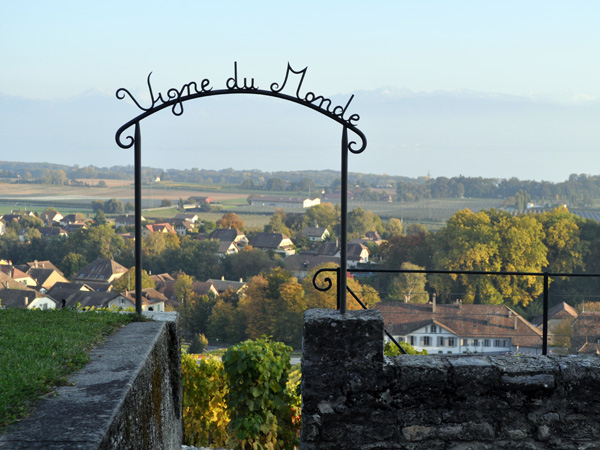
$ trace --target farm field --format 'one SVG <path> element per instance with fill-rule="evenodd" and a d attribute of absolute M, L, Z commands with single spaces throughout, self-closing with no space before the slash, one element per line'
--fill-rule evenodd
<path fill-rule="evenodd" d="M 14 209 L 26 209 L 42 212 L 47 206 L 53 206 L 65 213 L 76 212 L 90 213 L 92 200 L 105 200 L 116 198 L 123 202 L 133 201 L 134 193 L 132 180 L 110 180 L 86 179 L 87 186 L 58 186 L 35 184 L 0 184 L 0 212 L 7 213 Z M 176 213 L 175 208 L 164 208 L 156 209 L 164 198 L 176 203 L 180 198 L 185 200 L 191 196 L 209 196 L 222 208 L 223 212 L 200 213 L 204 220 L 216 221 L 226 212 L 234 212 L 241 216 L 248 228 L 263 228 L 276 208 L 265 206 L 250 206 L 247 202 L 248 195 L 255 194 L 253 191 L 245 192 L 226 186 L 215 185 L 211 190 L 205 185 L 196 185 L 185 183 L 165 183 L 143 185 L 142 193 L 145 215 L 158 219 L 173 217 Z M 475 212 L 485 209 L 502 207 L 503 199 L 464 199 L 436 199 L 413 202 L 359 202 L 349 201 L 349 211 L 360 206 L 373 212 L 385 220 L 393 217 L 401 219 L 406 223 L 421 223 L 433 230 L 439 228 L 457 211 L 467 208 Z M 302 208 L 295 209 L 287 208 L 286 213 L 304 213 Z M 302 194 L 288 192 L 271 194 L 294 196 Z M 99 181 L 104 181 L 105 186 L 98 187 Z"/>

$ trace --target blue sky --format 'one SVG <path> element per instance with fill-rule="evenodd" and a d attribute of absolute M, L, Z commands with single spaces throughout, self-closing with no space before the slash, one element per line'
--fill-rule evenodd
<path fill-rule="evenodd" d="M 261 88 L 282 78 L 288 61 L 296 68 L 309 67 L 306 84 L 318 94 L 331 95 L 391 87 L 419 92 L 466 90 L 528 97 L 567 104 L 580 104 L 600 100 L 600 1 L 459 1 L 305 1 L 301 2 L 183 1 L 166 2 L 150 1 L 5 1 L 0 2 L 0 48 L 2 59 L 0 74 L 0 94 L 35 99 L 55 100 L 77 96 L 92 90 L 113 94 L 119 86 L 143 93 L 147 74 L 152 71 L 155 88 L 162 91 L 196 79 L 209 78 L 215 88 L 223 87 L 237 60 L 240 75 L 254 77 Z M 581 171 L 579 167 L 568 168 L 564 176 Z M 507 170 L 497 176 L 510 176 Z"/>
<path fill-rule="evenodd" d="M 282 71 L 288 60 L 296 67 L 310 66 L 312 83 L 328 95 L 391 86 L 419 91 L 466 89 L 523 95 L 542 93 L 554 96 L 578 94 L 600 97 L 600 33 L 598 25 L 600 3 L 596 1 L 386 1 L 305 1 L 301 2 L 183 1 L 121 1 L 94 2 L 68 1 L 46 1 L 2 2 L 0 9 L 0 41 L 3 62 L 0 74 L 0 93 L 36 98 L 57 98 L 75 95 L 93 88 L 110 91 L 122 86 L 133 88 L 142 85 L 147 74 L 152 71 L 167 83 L 176 84 L 206 76 L 216 80 L 229 76 L 233 60 L 258 79 L 270 81 Z"/>

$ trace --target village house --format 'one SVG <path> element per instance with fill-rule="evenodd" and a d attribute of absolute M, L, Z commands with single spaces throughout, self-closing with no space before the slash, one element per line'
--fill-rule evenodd
<path fill-rule="evenodd" d="M 318 242 L 326 240 L 330 235 L 330 234 L 327 228 L 317 227 L 306 227 L 301 231 L 301 236 L 306 238 L 313 242 Z"/>
<path fill-rule="evenodd" d="M 165 312 L 165 304 L 168 300 L 167 297 L 153 288 L 143 288 L 142 291 L 142 310 L 144 311 Z M 135 306 L 136 302 L 136 294 L 135 290 L 126 291 L 122 294 L 131 304 Z"/>
<path fill-rule="evenodd" d="M 195 293 L 201 296 L 210 296 L 216 297 L 220 294 L 212 283 L 208 281 L 204 282 L 200 281 L 194 281 L 191 288 Z"/>
<path fill-rule="evenodd" d="M 0 265 L 0 272 L 1 272 L 20 284 L 20 286 L 25 286 L 34 288 L 37 284 L 35 280 L 32 277 L 15 266 L 11 265 Z"/>
<path fill-rule="evenodd" d="M 42 238 L 46 239 L 47 238 L 64 237 L 68 237 L 68 235 L 67 231 L 60 227 L 55 227 L 49 226 L 51 227 L 40 227 L 39 230 Z"/>
<path fill-rule="evenodd" d="M 99 258 L 78 271 L 76 275 L 73 277 L 74 281 L 81 282 L 93 287 L 96 290 L 110 290 L 111 284 L 126 273 L 128 269 L 113 260 Z"/>
<path fill-rule="evenodd" d="M 321 255 L 315 255 L 311 252 L 302 252 L 302 253 L 291 255 L 286 258 L 283 263 L 285 268 L 293 274 L 298 280 L 302 280 L 307 277 L 308 273 L 320 266 L 327 263 L 335 263 L 339 265 L 340 257 Z"/>
<path fill-rule="evenodd" d="M 281 254 L 287 256 L 291 255 L 295 253 L 293 241 L 288 236 L 282 233 L 272 233 L 262 232 L 257 234 L 252 238 L 250 239 L 249 243 L 252 247 Z"/>
<path fill-rule="evenodd" d="M 596 344 L 600 344 L 600 312 L 594 311 L 582 311 L 572 323 L 571 349 L 570 354 L 588 353 L 586 354 L 595 353 L 594 349 Z"/>
<path fill-rule="evenodd" d="M 30 276 L 35 280 L 36 284 L 36 289 L 41 292 L 46 292 L 54 286 L 57 282 L 66 283 L 70 282 L 61 274 L 57 271 L 53 269 L 35 268 L 30 268 L 27 273 Z"/>
<path fill-rule="evenodd" d="M 303 197 L 279 196 L 258 195 L 250 195 L 247 200 L 251 206 L 266 206 L 286 208 L 309 208 L 320 204 L 321 200 L 317 198 L 312 199 Z"/>
<path fill-rule="evenodd" d="M 0 307 L 3 308 L 40 309 L 44 310 L 49 309 L 54 309 L 57 307 L 57 303 L 53 298 L 46 294 L 41 293 L 34 290 L 25 288 L 19 289 L 4 289 L 0 289 Z"/>
<path fill-rule="evenodd" d="M 381 311 L 386 329 L 400 342 L 406 342 L 419 350 L 426 350 L 431 354 L 519 354 L 536 355 L 542 353 L 542 333 L 534 326 L 505 305 L 455 304 L 436 304 L 435 300 L 425 304 L 396 302 L 381 302 L 372 307 Z"/>
<path fill-rule="evenodd" d="M 127 214 L 125 215 L 120 215 L 115 218 L 115 225 L 116 227 L 120 227 L 135 226 L 135 215 L 131 215 Z M 147 220 L 142 216 L 141 215 L 141 221 L 143 222 Z"/>
<path fill-rule="evenodd" d="M 197 214 L 193 213 L 178 213 L 174 218 L 174 219 L 179 220 L 185 220 L 190 222 L 194 224 L 199 220 L 199 216 Z"/>
<path fill-rule="evenodd" d="M 367 247 L 363 243 L 350 242 L 347 246 L 347 263 L 349 267 L 355 267 L 360 263 L 367 263 L 369 260 L 369 252 Z M 341 252 L 338 242 L 327 242 L 320 245 L 315 251 L 315 255 L 327 256 L 340 258 Z"/>
<path fill-rule="evenodd" d="M 241 279 L 238 281 L 225 280 L 224 276 L 220 280 L 216 279 L 211 279 L 207 280 L 207 283 L 210 283 L 217 291 L 220 296 L 227 291 L 230 290 L 239 295 L 243 295 L 244 290 L 247 288 L 247 284 Z"/>
<path fill-rule="evenodd" d="M 40 215 L 40 219 L 45 223 L 43 224 L 49 227 L 52 227 L 60 224 L 60 222 L 64 217 L 60 212 L 56 211 L 49 211 L 45 212 Z"/>
<path fill-rule="evenodd" d="M 157 224 L 152 224 L 146 225 L 142 232 L 143 236 L 145 237 L 152 233 L 158 232 L 159 233 L 166 233 L 177 234 L 173 227 L 168 223 L 159 223 Z"/>
<path fill-rule="evenodd" d="M 249 243 L 248 239 L 244 233 L 234 228 L 217 228 L 210 233 L 206 238 L 216 240 L 235 243 L 237 247 L 241 249 Z"/>
<path fill-rule="evenodd" d="M 117 308 L 121 309 L 130 308 L 135 308 L 135 303 L 128 299 L 123 294 L 116 292 L 105 292 L 81 290 L 74 286 L 73 288 L 67 287 L 54 288 L 49 291 L 49 295 L 57 301 L 57 308 L 78 308 L 83 309 L 96 308 Z"/>
<path fill-rule="evenodd" d="M 184 236 L 190 233 L 194 230 L 194 222 L 186 219 L 180 219 L 174 218 L 176 219 L 170 219 L 168 223 L 170 223 L 175 231 L 179 235 Z"/>
<path fill-rule="evenodd" d="M 69 214 L 63 217 L 60 221 L 60 226 L 64 228 L 69 225 L 77 223 L 83 223 L 85 219 L 85 217 L 80 213 L 72 213 L 74 214 Z"/>

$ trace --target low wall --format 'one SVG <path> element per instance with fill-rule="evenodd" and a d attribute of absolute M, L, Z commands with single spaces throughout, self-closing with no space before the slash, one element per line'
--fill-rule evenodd
<path fill-rule="evenodd" d="M 105 343 L 90 353 L 91 360 L 84 368 L 69 379 L 69 385 L 58 388 L 57 395 L 42 401 L 31 416 L 18 423 L 0 438 L 0 449 L 144 449 L 181 449 L 182 435 L 181 408 L 182 390 L 181 379 L 180 346 L 175 315 L 164 314 L 155 316 L 166 321 L 144 322 L 133 323 L 116 332 Z"/>
<path fill-rule="evenodd" d="M 462 357 L 407 355 L 390 358 L 383 357 L 383 321 L 379 312 L 373 310 L 348 312 L 344 315 L 332 310 L 308 310 L 305 315 L 303 343 L 302 380 L 303 419 L 301 439 L 301 450 L 326 449 L 409 449 L 413 450 L 460 449 L 529 449 L 600 449 L 600 358 L 571 356 L 543 357 Z"/>

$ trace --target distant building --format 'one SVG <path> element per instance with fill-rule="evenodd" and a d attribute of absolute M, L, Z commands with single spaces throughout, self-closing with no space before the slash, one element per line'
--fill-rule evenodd
<path fill-rule="evenodd" d="M 310 199 L 312 198 L 280 196 L 256 195 L 250 195 L 248 199 L 249 204 L 253 206 L 267 206 L 287 208 L 307 208 L 318 205 L 322 202 L 319 198 Z"/>
<path fill-rule="evenodd" d="M 504 305 L 454 304 L 439 304 L 433 303 L 423 304 L 395 302 L 381 302 L 372 307 L 381 311 L 386 329 L 400 342 L 407 342 L 418 350 L 426 350 L 431 354 L 542 354 L 542 333 L 522 317 Z"/>
<path fill-rule="evenodd" d="M 73 278 L 76 282 L 77 281 L 92 285 L 92 283 L 99 283 L 107 286 L 125 274 L 129 270 L 113 260 L 107 259 L 97 259 L 80 270 Z"/>
<path fill-rule="evenodd" d="M 262 232 L 257 234 L 249 240 L 249 245 L 255 248 L 265 250 L 270 250 L 287 256 L 295 253 L 294 245 L 291 239 L 286 235 L 282 233 L 272 233 Z"/>
<path fill-rule="evenodd" d="M 326 240 L 330 235 L 330 234 L 327 228 L 319 227 L 305 227 L 302 231 L 301 236 L 308 238 L 310 241 L 317 242 Z"/>

